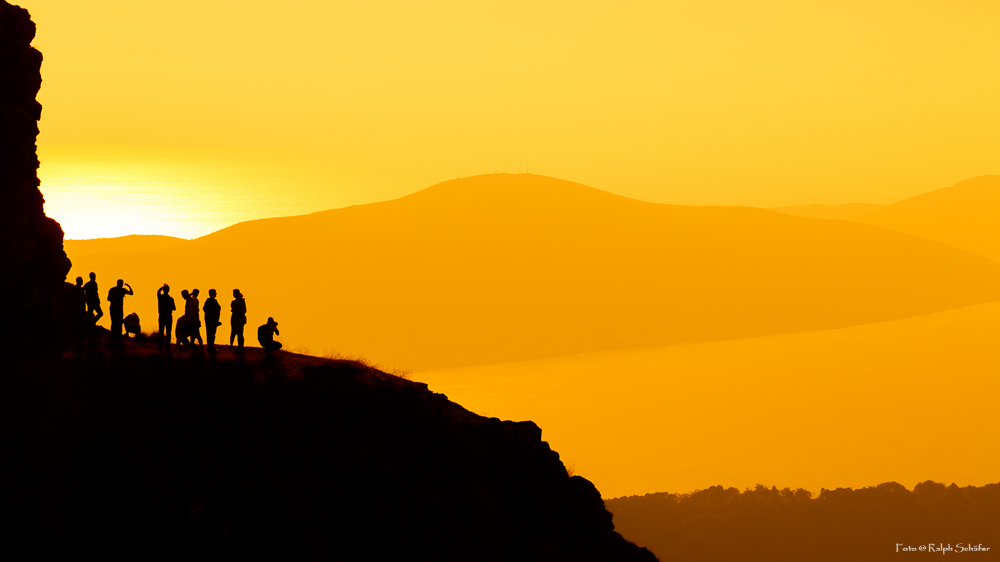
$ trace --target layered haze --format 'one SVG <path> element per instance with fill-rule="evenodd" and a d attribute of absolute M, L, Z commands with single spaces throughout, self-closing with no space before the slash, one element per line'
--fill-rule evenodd
<path fill-rule="evenodd" d="M 779 207 L 771 209 L 780 212 L 796 216 L 825 219 L 856 220 L 861 218 L 871 212 L 884 206 L 865 203 L 853 203 L 851 204 L 839 205 L 835 206 L 818 204 L 814 204 L 801 206 Z"/>
<path fill-rule="evenodd" d="M 1000 263 L 932 241 L 865 224 L 802 218 L 754 208 L 672 206 L 632 200 L 571 182 L 535 175 L 490 174 L 445 182 L 400 199 L 301 216 L 242 223 L 195 240 L 143 252 L 129 239 L 120 240 L 121 251 L 75 257 L 71 276 L 97 272 L 104 291 L 121 277 L 137 291 L 126 303 L 151 329 L 155 320 L 156 289 L 166 281 L 175 289 L 218 289 L 225 305 L 233 288 L 240 288 L 248 300 L 251 326 L 275 316 L 288 343 L 314 352 L 358 354 L 387 367 L 416 370 L 513 361 L 581 353 L 834 328 L 903 318 L 1000 299 Z"/>
<path fill-rule="evenodd" d="M 1000 175 L 989 175 L 969 179 L 949 187 L 922 194 L 864 214 L 858 220 L 935 240 L 982 255 L 1000 262 Z"/>
<path fill-rule="evenodd" d="M 251 327 L 277 317 L 286 346 L 364 357 L 385 366 L 416 371 L 414 376 L 481 414 L 537 421 L 568 464 L 598 484 L 605 497 L 660 491 L 687 491 L 715 485 L 750 487 L 760 483 L 811 489 L 866 486 L 893 480 L 909 485 L 929 479 L 976 486 L 992 482 L 1000 443 L 992 430 L 1000 419 L 986 403 L 997 394 L 1000 263 L 941 242 L 859 222 L 801 217 L 754 208 L 669 206 L 633 200 L 563 180 L 534 175 L 491 174 L 445 182 L 397 200 L 301 216 L 246 222 L 191 242 L 162 236 L 66 242 L 76 276 L 97 270 L 104 290 L 121 276 L 137 290 L 125 309 L 138 311 L 147 329 L 155 327 L 155 290 L 165 280 L 177 295 L 182 288 L 219 289 L 224 307 L 234 286 L 247 294 Z M 964 207 L 974 219 L 992 190 L 989 176 L 939 191 L 964 204 L 938 207 L 948 217 Z"/>
<path fill-rule="evenodd" d="M 534 420 L 545 429 L 546 438 L 576 472 L 596 482 L 605 498 L 662 491 L 685 492 L 720 485 L 742 489 L 762 485 L 812 490 L 872 486 L 892 480 L 910 487 L 926 480 L 979 486 L 996 482 L 1000 456 L 1000 413 L 993 405 L 1000 391 L 1000 303 L 995 302 L 908 319 L 833 330 L 580 355 L 570 357 L 414 373 L 415 377 L 478 413 Z"/>

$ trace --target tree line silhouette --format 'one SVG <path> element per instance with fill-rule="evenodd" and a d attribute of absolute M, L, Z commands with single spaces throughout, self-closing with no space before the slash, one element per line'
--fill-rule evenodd
<path fill-rule="evenodd" d="M 815 498 L 808 490 L 759 486 L 742 491 L 718 486 L 686 494 L 660 493 L 618 498 L 606 501 L 607 508 L 613 513 L 616 529 L 627 539 L 647 548 L 663 560 L 707 562 L 741 560 L 791 561 L 804 560 L 887 560 L 911 552 L 929 554 L 928 545 L 957 552 L 963 548 L 977 560 L 995 559 L 1000 551 L 1000 484 L 961 487 L 928 481 L 917 484 L 912 491 L 894 481 L 860 489 L 824 489 Z"/>

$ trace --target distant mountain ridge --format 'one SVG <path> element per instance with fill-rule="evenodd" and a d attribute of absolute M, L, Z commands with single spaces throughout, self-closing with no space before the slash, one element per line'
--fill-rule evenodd
<path fill-rule="evenodd" d="M 800 206 L 770 208 L 775 211 L 791 215 L 812 218 L 850 220 L 884 227 L 943 243 L 984 256 L 995 261 L 1000 261 L 1000 175 L 985 175 L 968 179 L 951 186 L 908 198 L 889 205 L 879 205 L 860 203 L 835 206 L 816 204 Z"/>
<path fill-rule="evenodd" d="M 867 213 L 858 219 L 862 222 L 885 227 L 945 243 L 1000 262 L 1000 175 L 985 175 L 966 180 L 949 187 L 922 194 Z"/>
<path fill-rule="evenodd" d="M 121 277 L 138 290 L 128 301 L 150 325 L 155 317 L 155 289 L 166 280 L 176 288 L 218 288 L 224 303 L 235 286 L 247 296 L 252 326 L 274 315 L 288 340 L 316 351 L 331 349 L 363 356 L 387 366 L 421 369 L 500 362 L 601 350 L 650 346 L 845 326 L 901 318 L 1000 298 L 1000 264 L 917 238 L 858 223 L 807 219 L 745 207 L 686 207 L 637 201 L 571 182 L 537 175 L 492 174 L 448 181 L 399 199 L 299 216 L 245 222 L 162 251 L 120 259 L 108 254 L 77 260 L 74 271 L 97 271 L 105 285 Z"/>
<path fill-rule="evenodd" d="M 78 240 L 64 240 L 65 251 L 77 258 L 87 257 L 104 253 L 120 253 L 159 251 L 186 242 L 186 239 L 169 236 L 157 235 L 130 235 L 122 237 Z"/>
<path fill-rule="evenodd" d="M 817 204 L 771 208 L 770 210 L 776 211 L 791 215 L 809 218 L 849 220 L 857 220 L 869 213 L 884 206 L 880 205 L 865 203 L 852 203 L 854 204 L 837 205 L 837 206 Z"/>

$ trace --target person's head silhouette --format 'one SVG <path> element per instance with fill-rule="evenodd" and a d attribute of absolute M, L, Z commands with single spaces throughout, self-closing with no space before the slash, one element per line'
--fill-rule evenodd
<path fill-rule="evenodd" d="M 169 285 L 165 283 L 162 288 L 164 293 L 169 293 L 170 289 Z"/>
<path fill-rule="evenodd" d="M 191 293 L 191 296 L 196 297 L 199 295 L 199 291 L 198 289 L 194 289 Z"/>
<path fill-rule="evenodd" d="M 122 288 L 124 284 L 124 283 L 123 279 L 118 279 L 117 282 L 117 287 Z"/>
<path fill-rule="evenodd" d="M 233 296 L 236 298 L 241 298 L 242 296 L 242 295 L 239 289 L 234 289 L 233 292 Z"/>
<path fill-rule="evenodd" d="M 96 279 L 96 273 L 92 272 L 90 272 L 89 277 L 91 281 L 95 281 Z"/>
<path fill-rule="evenodd" d="M 274 317 L 269 317 L 267 321 L 267 324 L 271 326 L 276 326 L 279 324 L 272 318 Z"/>
<path fill-rule="evenodd" d="M 188 298 L 189 294 L 190 294 L 188 290 L 182 290 L 181 295 L 184 299 Z"/>
<path fill-rule="evenodd" d="M 78 287 L 83 285 L 83 278 L 79 276 L 76 279 L 76 284 Z"/>
<path fill-rule="evenodd" d="M 214 289 L 210 289 L 209 291 L 209 295 L 211 298 L 215 298 L 217 294 L 216 290 Z"/>

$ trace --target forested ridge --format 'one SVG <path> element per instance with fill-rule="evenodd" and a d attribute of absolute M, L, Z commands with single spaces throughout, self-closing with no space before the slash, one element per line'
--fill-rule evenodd
<path fill-rule="evenodd" d="M 917 484 L 912 491 L 894 481 L 860 489 L 823 489 L 817 496 L 806 490 L 760 486 L 742 491 L 718 486 L 685 494 L 657 493 L 612 499 L 605 502 L 614 515 L 615 527 L 626 538 L 653 551 L 661 560 L 710 562 L 740 560 L 883 560 L 904 554 L 906 545 L 917 548 L 913 555 L 920 555 L 919 546 L 951 547 L 954 552 L 979 545 L 990 550 L 965 550 L 975 560 L 1000 559 L 1000 484 L 961 487 L 928 481 Z"/>

